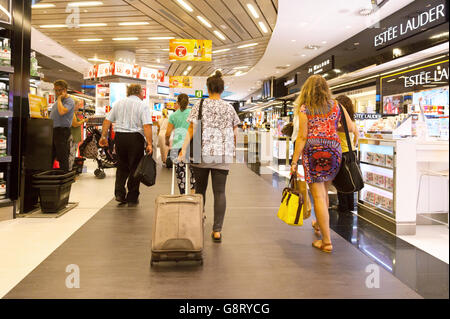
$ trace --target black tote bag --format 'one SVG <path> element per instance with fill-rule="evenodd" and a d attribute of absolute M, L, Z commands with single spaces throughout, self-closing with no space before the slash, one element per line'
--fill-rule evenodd
<path fill-rule="evenodd" d="M 338 192 L 345 193 L 352 193 L 357 192 L 363 189 L 364 183 L 362 175 L 356 155 L 353 151 L 345 115 L 341 105 L 339 105 L 341 112 L 341 118 L 344 129 L 349 150 L 350 151 L 342 154 L 342 159 L 340 168 L 338 173 L 332 183 L 334 185 Z"/>
<path fill-rule="evenodd" d="M 135 172 L 134 177 L 142 183 L 147 186 L 152 186 L 155 184 L 156 178 L 156 163 L 153 158 L 151 154 L 146 154 L 141 160 L 138 165 Z"/>

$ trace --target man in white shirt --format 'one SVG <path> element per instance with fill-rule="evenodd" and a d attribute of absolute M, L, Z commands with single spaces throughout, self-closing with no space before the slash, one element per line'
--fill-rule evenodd
<path fill-rule="evenodd" d="M 107 138 L 109 129 L 112 123 L 115 123 L 115 145 L 118 158 L 115 186 L 115 199 L 121 205 L 126 203 L 130 206 L 138 205 L 139 190 L 140 182 L 134 178 L 134 174 L 137 167 L 144 154 L 144 150 L 151 155 L 152 151 L 152 123 L 150 107 L 143 102 L 142 87 L 138 84 L 130 84 L 127 89 L 127 98 L 121 100 L 115 103 L 103 123 L 102 136 L 99 142 L 100 146 L 107 146 L 108 142 Z M 125 184 L 127 181 L 128 194 L 126 191 Z"/>

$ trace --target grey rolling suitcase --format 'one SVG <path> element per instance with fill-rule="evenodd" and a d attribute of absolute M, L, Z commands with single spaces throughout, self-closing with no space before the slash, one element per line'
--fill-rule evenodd
<path fill-rule="evenodd" d="M 174 195 L 175 181 L 175 165 L 173 165 L 172 172 L 172 178 L 171 195 L 159 195 L 156 199 L 155 211 L 152 231 L 151 254 L 151 267 L 155 262 L 164 261 L 184 261 L 188 260 L 199 261 L 203 265 L 203 250 L 204 242 L 203 219 L 203 197 L 199 194 L 189 195 L 189 168 L 186 163 L 186 182 L 184 195 Z"/>

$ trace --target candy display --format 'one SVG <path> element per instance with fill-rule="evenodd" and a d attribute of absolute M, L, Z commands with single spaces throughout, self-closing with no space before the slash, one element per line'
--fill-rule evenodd
<path fill-rule="evenodd" d="M 364 162 L 382 166 L 393 167 L 393 155 L 389 155 L 371 152 L 365 152 L 362 158 Z"/>
<path fill-rule="evenodd" d="M 393 191 L 394 186 L 394 182 L 393 178 L 392 178 L 382 175 L 370 172 L 365 172 L 364 175 L 364 180 L 366 183 L 384 188 L 390 191 Z"/>
<path fill-rule="evenodd" d="M 365 201 L 370 203 L 381 208 L 391 211 L 393 210 L 393 200 L 383 196 L 369 191 L 367 191 L 366 193 L 365 191 L 364 199 Z"/>

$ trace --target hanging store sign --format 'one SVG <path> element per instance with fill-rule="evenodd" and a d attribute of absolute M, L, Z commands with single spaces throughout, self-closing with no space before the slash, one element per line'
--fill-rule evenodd
<path fill-rule="evenodd" d="M 192 88 L 192 76 L 169 76 L 169 87 L 172 88 Z"/>
<path fill-rule="evenodd" d="M 332 55 L 321 62 L 308 67 L 308 75 L 315 74 L 321 74 L 331 70 L 334 69 L 334 55 Z"/>
<path fill-rule="evenodd" d="M 294 74 L 294 75 L 290 77 L 284 82 L 284 86 L 287 87 L 289 87 L 297 84 L 297 74 Z"/>
<path fill-rule="evenodd" d="M 112 62 L 108 63 L 104 63 L 92 66 L 87 69 L 84 74 L 84 79 L 90 79 L 101 78 L 111 76 L 119 76 L 143 80 L 153 81 L 164 82 L 164 71 L 143 67 L 137 65 L 129 64 L 121 62 Z"/>
<path fill-rule="evenodd" d="M 201 90 L 195 90 L 195 97 L 200 98 L 204 97 L 203 96 L 203 91 Z"/>
<path fill-rule="evenodd" d="M 171 39 L 169 43 L 169 60 L 186 61 L 212 61 L 212 40 L 185 39 Z"/>
<path fill-rule="evenodd" d="M 407 19 L 395 25 L 391 25 L 385 26 L 381 25 L 380 29 L 383 31 L 374 36 L 373 44 L 375 48 L 380 49 L 406 38 L 448 21 L 448 7 L 447 9 L 448 2 L 445 0 L 440 0 L 430 5 L 430 1 L 423 1 L 424 6 L 423 11 L 417 13 L 412 16 L 408 16 Z"/>
<path fill-rule="evenodd" d="M 449 80 L 449 60 L 445 59 L 437 62 L 433 62 L 420 67 L 415 68 L 390 75 L 385 76 L 380 78 L 379 82 L 381 94 L 384 96 L 409 92 L 415 92 L 436 87 L 448 86 Z"/>

